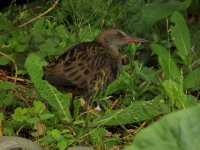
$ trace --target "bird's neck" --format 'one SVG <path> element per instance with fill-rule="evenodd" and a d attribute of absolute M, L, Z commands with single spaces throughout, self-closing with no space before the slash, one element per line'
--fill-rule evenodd
<path fill-rule="evenodd" d="M 111 55 L 119 57 L 117 56 L 121 55 L 119 53 L 119 48 L 113 45 L 109 45 L 107 46 L 108 50 L 108 51 Z"/>
<path fill-rule="evenodd" d="M 108 51 L 108 53 L 109 53 L 113 56 L 118 57 L 120 55 L 119 52 L 119 47 L 115 45 L 114 45 L 111 43 L 106 42 L 100 38 L 97 38 L 95 41 L 99 43 L 105 47 Z"/>

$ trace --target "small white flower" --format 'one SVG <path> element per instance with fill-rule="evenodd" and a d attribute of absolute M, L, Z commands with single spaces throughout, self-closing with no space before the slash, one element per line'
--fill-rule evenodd
<path fill-rule="evenodd" d="M 101 107 L 99 105 L 93 110 L 100 111 L 101 111 Z"/>

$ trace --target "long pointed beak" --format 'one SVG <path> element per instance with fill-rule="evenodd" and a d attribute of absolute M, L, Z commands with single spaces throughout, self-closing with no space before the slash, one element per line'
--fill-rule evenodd
<path fill-rule="evenodd" d="M 131 36 L 128 36 L 126 39 L 127 42 L 130 43 L 150 43 L 150 41 L 140 38 Z"/>

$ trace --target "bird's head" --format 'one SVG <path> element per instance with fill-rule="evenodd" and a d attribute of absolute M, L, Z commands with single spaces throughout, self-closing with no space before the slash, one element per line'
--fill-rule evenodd
<path fill-rule="evenodd" d="M 113 52 L 117 54 L 119 53 L 119 49 L 124 45 L 125 45 L 129 43 L 134 43 L 149 42 L 146 40 L 135 37 L 127 35 L 126 33 L 120 30 L 116 29 L 109 29 L 107 30 L 106 30 L 102 32 L 97 36 L 96 41 L 101 43 L 104 46 L 112 50 L 113 50 Z"/>

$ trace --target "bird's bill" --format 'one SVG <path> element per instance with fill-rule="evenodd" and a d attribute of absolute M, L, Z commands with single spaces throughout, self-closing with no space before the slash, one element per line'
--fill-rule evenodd
<path fill-rule="evenodd" d="M 149 41 L 141 38 L 135 37 L 129 37 L 125 40 L 129 43 L 149 43 Z"/>

